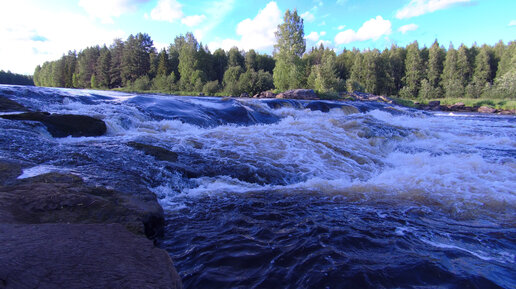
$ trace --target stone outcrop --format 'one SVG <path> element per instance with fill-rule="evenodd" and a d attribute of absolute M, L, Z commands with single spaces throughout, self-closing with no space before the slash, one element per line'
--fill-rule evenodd
<path fill-rule="evenodd" d="M 291 99 L 311 100 L 315 100 L 319 99 L 315 93 L 312 89 L 296 89 L 292 90 L 288 90 L 284 92 L 277 95 L 276 94 L 276 98 Z"/>
<path fill-rule="evenodd" d="M 49 173 L 25 179 L 15 179 L 22 172 L 21 165 L 13 161 L 0 160 L 0 245 L 0 288 L 181 288 L 181 282 L 166 251 L 155 247 L 150 239 L 154 240 L 163 234 L 164 224 L 164 213 L 154 194 L 150 191 L 128 194 L 105 188 L 87 185 L 81 178 L 72 174 Z"/>
<path fill-rule="evenodd" d="M 486 106 L 482 106 L 480 107 L 479 107 L 477 111 L 481 113 L 493 113 L 497 112 L 497 110 L 493 108 Z"/>
<path fill-rule="evenodd" d="M 271 91 L 265 91 L 254 95 L 253 98 L 276 98 L 276 94 Z"/>
<path fill-rule="evenodd" d="M 385 96 L 377 95 L 355 91 L 353 92 L 346 92 L 341 94 L 340 97 L 343 98 L 360 101 L 376 101 L 389 103 L 393 103 L 393 101 Z"/>
<path fill-rule="evenodd" d="M 0 97 L 0 112 L 12 112 L 27 111 L 27 109 L 22 105 L 8 98 L 1 96 Z"/>
<path fill-rule="evenodd" d="M 131 141 L 127 143 L 127 145 L 132 147 L 145 153 L 145 154 L 150 155 L 157 159 L 157 160 L 174 162 L 177 161 L 178 156 L 177 153 L 168 150 L 160 147 L 147 144 L 140 143 Z"/>
<path fill-rule="evenodd" d="M 0 224 L 0 283 L 0 288 L 182 288 L 180 279 L 167 252 L 154 246 L 151 241 L 129 232 L 120 224 L 59 224 L 22 225 L 16 224 Z"/>
<path fill-rule="evenodd" d="M 89 116 L 66 114 L 52 114 L 44 112 L 27 112 L 19 114 L 0 115 L 1 118 L 12 120 L 21 120 L 38 121 L 44 124 L 49 132 L 54 137 L 64 137 L 71 136 L 75 137 L 88 136 L 102 136 L 107 130 L 106 125 L 103 121 Z"/>

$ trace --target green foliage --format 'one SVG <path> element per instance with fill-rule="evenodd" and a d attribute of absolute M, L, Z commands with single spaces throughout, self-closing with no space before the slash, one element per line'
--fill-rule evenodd
<path fill-rule="evenodd" d="M 239 80 L 240 76 L 243 72 L 243 71 L 242 67 L 238 66 L 230 66 L 226 71 L 224 75 L 223 81 L 224 91 L 230 95 L 235 96 L 239 96 L 242 92 L 239 85 Z"/>
<path fill-rule="evenodd" d="M 34 81 L 32 77 L 30 76 L 19 74 L 13 73 L 9 71 L 6 72 L 2 70 L 0 70 L 0 84 L 24 85 L 34 85 Z M 39 67 L 39 71 L 37 67 L 36 69 L 37 70 L 39 75 L 40 65 Z"/>
<path fill-rule="evenodd" d="M 151 86 L 151 83 L 147 74 L 136 79 L 130 86 L 133 90 L 140 91 L 145 91 L 150 90 Z"/>
<path fill-rule="evenodd" d="M 216 80 L 212 81 L 208 81 L 203 87 L 202 92 L 207 96 L 212 96 L 220 90 L 219 84 L 220 83 Z"/>
<path fill-rule="evenodd" d="M 417 41 L 407 46 L 407 51 L 405 63 L 405 75 L 403 79 L 404 87 L 403 86 L 404 95 L 409 96 L 407 95 L 417 96 L 420 88 L 420 84 L 422 79 L 423 73 L 423 61 L 420 54 L 419 47 Z"/>
<path fill-rule="evenodd" d="M 278 25 L 278 29 L 275 34 L 276 38 L 276 43 L 274 47 L 276 62 L 276 66 L 273 71 L 274 84 L 278 89 L 283 90 L 298 88 L 303 87 L 305 80 L 305 76 L 303 64 L 301 58 L 306 48 L 306 43 L 304 37 L 304 27 L 302 18 L 297 14 L 297 10 L 294 10 L 291 14 L 290 10 L 287 10 L 284 16 L 284 23 Z"/>
<path fill-rule="evenodd" d="M 336 60 L 336 56 L 334 51 L 327 49 L 323 51 L 321 59 L 319 64 L 312 66 L 311 72 L 307 82 L 308 82 L 308 86 L 322 93 L 327 93 L 336 92 L 344 88 L 344 82 L 337 75 L 336 65 L 335 64 Z"/>

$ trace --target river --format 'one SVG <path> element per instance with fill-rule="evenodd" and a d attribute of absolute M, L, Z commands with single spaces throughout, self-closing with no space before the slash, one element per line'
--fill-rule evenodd
<path fill-rule="evenodd" d="M 167 224 L 165 236 L 159 245 L 169 251 L 186 288 L 430 288 L 514 288 L 516 281 L 516 117 L 471 113 L 425 112 L 383 103 L 193 97 L 0 85 L 0 93 L 34 110 L 92 116 L 107 122 L 107 133 L 102 137 L 53 138 L 40 123 L 0 120 L 0 157 L 18 160 L 26 165 L 22 178 L 52 171 L 69 172 L 82 176 L 87 182 L 125 191 L 144 186 L 156 194 L 166 213 Z M 177 153 L 177 161 L 161 161 L 130 146 L 129 142 L 149 144 Z"/>

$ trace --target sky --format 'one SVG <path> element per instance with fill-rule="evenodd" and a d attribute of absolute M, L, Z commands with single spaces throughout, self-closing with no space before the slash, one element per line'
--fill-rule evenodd
<path fill-rule="evenodd" d="M 115 38 L 127 39 L 129 35 L 141 32 L 149 34 L 158 50 L 168 46 L 177 35 L 193 32 L 196 38 L 212 51 L 218 48 L 228 49 L 234 46 L 246 51 L 252 49 L 264 53 L 272 53 L 275 38 L 274 33 L 286 10 L 296 9 L 304 20 L 304 31 L 308 49 L 321 43 L 339 53 L 345 48 L 384 49 L 394 44 L 405 46 L 417 40 L 420 46 L 430 46 L 436 39 L 447 49 L 451 42 L 456 48 L 462 43 L 470 46 L 476 43 L 493 45 L 501 40 L 507 43 L 516 39 L 516 0 L 301 0 L 239 0 L 43 0 L 0 0 L 0 70 L 31 75 L 37 65 L 57 59 L 70 50 L 80 50 L 93 45 L 110 45 Z"/>

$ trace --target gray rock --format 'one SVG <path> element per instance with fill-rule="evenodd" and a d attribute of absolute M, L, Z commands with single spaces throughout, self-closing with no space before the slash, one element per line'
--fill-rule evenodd
<path fill-rule="evenodd" d="M 242 98 L 249 98 L 249 94 L 246 92 L 243 93 L 239 96 Z"/>
<path fill-rule="evenodd" d="M 483 113 L 496 113 L 497 111 L 496 109 L 486 106 L 482 106 L 478 108 L 478 112 Z"/>
<path fill-rule="evenodd" d="M 154 157 L 158 160 L 174 162 L 177 161 L 178 156 L 177 153 L 168 150 L 160 147 L 147 144 L 144 144 L 136 142 L 128 142 L 127 145 L 132 147 L 143 152 L 148 155 L 150 155 Z"/>
<path fill-rule="evenodd" d="M 27 111 L 27 108 L 26 108 L 22 105 L 8 98 L 1 96 L 0 97 L 0 112 L 4 112 L 23 111 Z"/>
<path fill-rule="evenodd" d="M 103 121 L 92 117 L 82 115 L 60 114 L 51 114 L 44 112 L 26 112 L 26 113 L 6 115 L 0 115 L 3 119 L 18 120 L 23 120 L 38 121 L 43 123 L 52 136 L 57 137 L 64 137 L 71 136 L 75 137 L 88 136 L 102 136 L 107 130 L 106 125 Z"/>
<path fill-rule="evenodd" d="M 315 93 L 312 89 L 296 89 L 292 90 L 288 90 L 284 92 L 277 95 L 276 98 L 295 99 L 309 100 L 313 100 L 318 99 L 317 95 Z"/>
<path fill-rule="evenodd" d="M 0 288 L 182 288 L 180 279 L 167 252 L 154 246 L 151 241 L 129 232 L 120 224 L 42 224 L 36 225 L 0 224 L 0 283 Z"/>
<path fill-rule="evenodd" d="M 276 94 L 271 91 L 263 91 L 265 92 L 261 92 L 253 96 L 253 98 L 275 98 L 276 96 Z"/>

